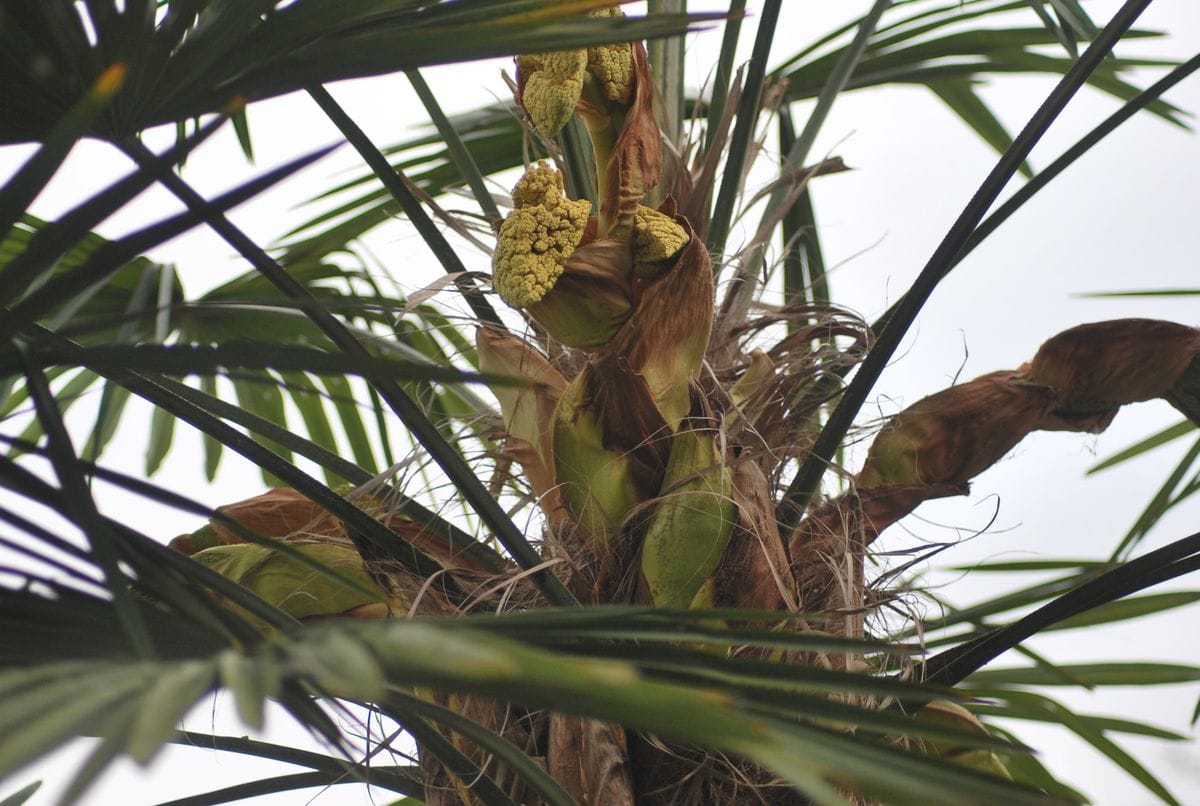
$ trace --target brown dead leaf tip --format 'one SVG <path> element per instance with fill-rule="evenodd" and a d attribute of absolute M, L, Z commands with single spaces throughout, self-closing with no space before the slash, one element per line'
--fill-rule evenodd
<path fill-rule="evenodd" d="M 1124 404 L 1167 396 L 1200 349 L 1200 330 L 1178 323 L 1145 319 L 1122 319 L 1081 325 L 1056 335 L 1041 346 L 1024 374 L 1027 381 L 1056 388 L 1058 396 L 1057 414 L 1082 416 L 1113 410 Z"/>

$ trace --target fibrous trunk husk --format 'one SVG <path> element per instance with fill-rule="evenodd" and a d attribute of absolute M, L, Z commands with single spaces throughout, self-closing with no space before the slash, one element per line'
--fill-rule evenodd
<path fill-rule="evenodd" d="M 578 716 L 554 713 L 549 717 L 548 771 L 581 806 L 637 806 L 628 761 L 628 749 L 625 732 L 622 727 Z"/>

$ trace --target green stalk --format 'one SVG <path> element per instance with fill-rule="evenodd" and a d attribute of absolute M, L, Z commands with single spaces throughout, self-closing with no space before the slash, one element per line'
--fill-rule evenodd
<path fill-rule="evenodd" d="M 757 34 L 730 144 L 729 152 L 709 229 L 707 241 L 710 252 L 718 254 L 724 251 L 743 171 L 758 117 L 760 98 L 766 71 L 766 66 L 783 0 L 766 0 L 761 15 Z M 714 272 L 720 262 L 714 261 Z"/>
<path fill-rule="evenodd" d="M 841 54 L 818 94 L 816 104 L 802 131 L 789 148 L 781 170 L 782 175 L 802 170 L 820 129 L 826 120 L 834 102 L 845 87 L 858 65 L 881 16 L 892 4 L 893 0 L 877 0 L 872 8 L 860 21 L 854 38 Z M 760 263 L 759 255 L 755 254 L 741 264 L 733 289 L 731 303 L 727 308 L 734 321 L 739 321 L 749 307 L 756 289 Z M 772 192 L 765 206 L 763 218 L 774 215 L 795 185 L 780 182 Z"/>
<path fill-rule="evenodd" d="M 713 81 L 711 98 L 709 105 L 704 145 L 706 152 L 712 147 L 712 137 L 724 112 L 733 73 L 733 63 L 736 56 L 736 49 L 745 7 L 745 0 L 731 0 L 720 52 Z"/>
<path fill-rule="evenodd" d="M 505 327 L 489 302 L 471 280 L 465 278 L 466 268 L 457 254 L 434 223 L 419 200 L 406 183 L 406 179 L 394 168 L 334 99 L 323 87 L 315 86 L 307 91 L 321 109 L 339 129 L 392 195 L 435 256 L 441 262 L 447 273 L 457 276 L 456 285 L 477 318 L 501 329 Z"/>
<path fill-rule="evenodd" d="M 483 212 L 488 218 L 495 220 L 503 217 L 485 184 L 484 179 L 470 152 L 466 147 L 458 132 L 443 111 L 429 87 L 417 69 L 412 69 L 405 72 L 406 76 L 424 105 L 435 127 L 444 140 L 448 151 L 457 169 L 467 183 Z"/>
<path fill-rule="evenodd" d="M 955 685 L 1005 651 L 1054 624 L 1157 584 L 1200 569 L 1200 533 L 1191 535 L 1122 565 L 1068 592 L 1009 625 L 994 630 L 931 658 L 922 665 L 923 679 L 930 683 Z"/>
<path fill-rule="evenodd" d="M 26 346 L 14 341 L 14 346 L 23 365 L 26 383 L 38 417 L 46 434 L 48 455 L 62 490 L 63 511 L 85 534 L 91 548 L 91 553 L 104 576 L 105 586 L 113 597 L 113 605 L 118 621 L 135 652 L 142 658 L 154 657 L 154 645 L 148 628 L 130 587 L 130 579 L 120 567 L 119 541 L 99 512 L 87 484 L 80 464 L 44 373 Z"/>
<path fill-rule="evenodd" d="M 617 223 L 608 220 L 603 211 L 603 206 L 607 185 L 607 167 L 625 124 L 626 110 L 622 105 L 608 102 L 591 74 L 584 74 L 582 98 L 591 108 L 606 110 L 604 112 L 590 114 L 578 111 L 578 116 L 586 126 L 592 145 L 595 186 L 597 195 L 597 203 L 600 207 L 599 215 L 598 238 L 608 235 L 619 237 L 613 230 Z"/>
<path fill-rule="evenodd" d="M 586 144 L 589 139 L 586 126 L 575 115 L 555 139 L 561 153 L 562 157 L 565 190 L 569 198 L 590 201 L 595 209 L 599 204 L 599 195 L 595 186 L 595 165 L 589 154 L 590 150 Z"/>
<path fill-rule="evenodd" d="M 678 142 L 682 132 L 684 93 L 683 68 L 684 40 L 681 36 L 651 39 L 647 44 L 648 57 L 658 91 L 654 99 L 661 127 L 670 142 Z M 685 14 L 687 10 L 687 0 L 647 0 L 648 15 L 665 14 Z"/>

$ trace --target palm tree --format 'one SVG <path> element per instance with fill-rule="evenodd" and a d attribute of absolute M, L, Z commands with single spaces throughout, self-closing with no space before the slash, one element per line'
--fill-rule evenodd
<path fill-rule="evenodd" d="M 1196 679 L 1190 666 L 1102 664 L 978 670 L 1042 630 L 1160 612 L 1190 600 L 1130 595 L 1193 570 L 1197 536 L 1129 560 L 1130 539 L 1111 561 L 1054 565 L 1055 578 L 925 624 L 889 617 L 904 571 L 873 576 L 872 541 L 927 499 L 955 495 L 1033 430 L 1102 431 L 1122 405 L 1160 397 L 1200 422 L 1200 332 L 1187 325 L 1134 318 L 1064 330 L 1004 370 L 934 393 L 887 420 L 855 475 L 830 472 L 866 397 L 933 288 L 1004 219 L 1127 116 L 1141 109 L 1179 121 L 1160 95 L 1198 66 L 1192 59 L 1143 92 L 1122 74 L 1143 62 L 1110 55 L 1147 3 L 1129 1 L 1101 28 L 1077 4 L 883 2 L 768 72 L 781 4 L 690 17 L 679 0 L 651 2 L 649 16 L 628 19 L 604 2 L 317 0 L 312 1 L 0 4 L 1 142 L 40 145 L 0 193 L 3 412 L 23 427 L 0 466 L 16 584 L 4 587 L 0 770 L 8 771 L 79 734 L 102 739 L 65 794 L 76 798 L 117 755 L 146 760 L 172 740 L 292 761 L 310 772 L 205 795 L 201 803 L 324 783 L 360 781 L 430 803 L 829 803 L 859 800 L 1022 803 L 1080 799 L 1009 734 L 979 717 L 1011 717 L 1066 724 L 1168 803 L 1173 796 L 1106 734 L 1162 732 L 1150 725 L 1074 713 L 1024 685 L 1058 677 L 1089 685 Z M 838 307 L 824 266 L 811 183 L 846 166 L 811 154 L 817 133 L 839 95 L 895 81 L 928 87 L 1001 155 L 910 290 L 876 323 Z M 324 155 L 308 154 L 211 200 L 199 195 L 174 168 L 228 121 L 250 149 L 245 103 L 303 89 L 371 168 L 357 196 L 264 249 L 224 214 Z M 251 460 L 275 489 L 216 510 L 98 462 L 131 394 L 153 403 L 148 476 L 170 451 L 177 419 L 203 432 L 210 476 L 226 449 Z M 346 269 L 332 257 L 398 211 L 417 229 L 472 315 L 465 323 L 428 300 L 387 295 L 372 272 Z M 402 69 L 414 84 L 437 133 L 380 151 L 322 85 Z M 231 690 L 245 724 L 257 728 L 271 699 L 332 746 L 328 756 L 175 729 L 180 716 L 217 686 Z M 133 165 L 129 175 L 51 222 L 33 217 L 29 205 L 82 137 L 103 139 Z M 429 64 L 516 53 L 514 102 L 446 117 L 418 71 Z M 200 224 L 223 237 L 253 270 L 197 299 L 188 297 L 173 270 L 140 255 Z M 1027 167 L 1028 152 L 1078 87 L 1088 83 L 1125 101 L 1120 112 L 1040 174 Z M 108 519 L 90 491 L 93 478 L 210 518 L 207 526 L 164 546 L 152 526 Z M 1012 70 L 1062 75 L 1053 93 L 1014 138 L 973 91 L 977 81 Z M 358 753 L 336 717 L 354 705 L 401 728 L 419 750 L 413 763 L 381 765 Z M 721 20 L 726 44 L 703 100 L 686 96 L 680 47 L 689 25 Z M 169 189 L 187 209 L 113 241 L 92 230 L 154 182 Z M 782 157 L 762 198 L 744 199 L 741 185 L 769 125 Z M 73 440 L 62 411 L 96 383 L 102 388 L 93 432 Z M 472 275 L 446 232 L 494 251 L 491 278 Z M 148 126 L 177 122 L 177 146 L 155 155 L 137 137 Z M 29 504 L 50 508 L 87 537 L 80 541 L 30 515 Z M 479 210 L 449 214 L 437 199 L 465 187 Z M 1013 198 L 984 218 L 1006 181 L 1022 170 L 1031 178 Z M 735 70 L 734 47 L 743 26 L 754 29 L 751 62 Z M 491 193 L 488 177 L 523 168 L 509 199 Z M 744 244 L 730 239 L 737 210 L 755 221 Z M 414 455 L 393 456 L 388 433 L 399 427 Z M 795 125 L 794 102 L 816 102 L 803 127 Z M 55 480 L 42 479 L 22 456 L 47 461 Z M 1037 606 L 1001 627 L 993 618 Z"/>

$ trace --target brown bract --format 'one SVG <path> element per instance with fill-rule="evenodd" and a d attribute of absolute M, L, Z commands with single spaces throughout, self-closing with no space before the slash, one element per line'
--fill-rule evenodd
<path fill-rule="evenodd" d="M 555 284 L 538 302 L 528 305 L 525 310 L 556 340 L 575 348 L 592 351 L 604 348 L 628 321 L 633 309 L 633 255 L 631 245 L 624 241 L 606 238 L 586 242 L 571 254 Z"/>
<path fill-rule="evenodd" d="M 250 530 L 264 536 L 280 538 L 296 535 L 302 536 L 347 538 L 340 521 L 295 490 L 288 488 L 276 488 L 248 499 L 218 507 L 216 511 L 220 515 L 233 520 Z M 245 538 L 227 524 L 218 519 L 211 519 L 206 527 L 190 535 L 182 535 L 171 541 L 171 547 L 190 555 L 200 550 L 218 545 L 233 545 L 247 542 Z"/>
<path fill-rule="evenodd" d="M 673 266 L 653 282 L 643 286 L 633 314 L 605 352 L 627 372 L 643 378 L 666 422 L 674 429 L 690 410 L 689 385 L 699 370 L 710 338 L 714 296 L 711 265 L 707 250 L 692 230 L 686 219 L 676 216 L 674 220 L 688 233 L 689 239 Z"/>
<path fill-rule="evenodd" d="M 475 332 L 481 372 L 506 375 L 531 381 L 533 386 L 495 386 L 492 391 L 500 402 L 506 436 L 502 452 L 522 466 L 526 480 L 552 525 L 560 521 L 565 513 L 556 484 L 552 451 L 552 425 L 554 411 L 566 385 L 566 380 L 539 352 L 526 342 L 511 335 L 480 326 Z"/>
<path fill-rule="evenodd" d="M 627 456 L 631 462 L 628 469 L 630 479 L 640 498 L 644 500 L 656 494 L 661 484 L 670 449 L 671 429 L 656 404 L 654 396 L 644 377 L 630 366 L 619 353 L 605 351 L 596 357 L 584 370 L 581 412 L 588 412 L 597 419 L 602 435 L 602 444 L 607 450 Z"/>
<path fill-rule="evenodd" d="M 778 611 L 800 610 L 802 605 L 795 597 L 796 586 L 774 514 L 774 506 L 766 477 L 756 462 L 743 459 L 733 465 L 733 498 L 738 514 L 738 520 L 714 579 L 713 606 Z"/>
<path fill-rule="evenodd" d="M 966 493 L 971 479 L 1001 459 L 1033 430 L 1104 431 L 1122 405 L 1161 396 L 1200 425 L 1200 329 L 1176 323 L 1138 318 L 1079 325 L 1045 341 L 1032 360 L 1018 370 L 992 373 L 924 398 L 891 419 L 878 434 L 855 481 L 855 492 L 821 505 L 788 538 L 799 587 L 808 597 L 828 575 L 827 561 L 843 555 L 847 539 L 868 545 L 881 531 L 928 499 Z"/>
<path fill-rule="evenodd" d="M 644 48 L 639 42 L 633 45 L 633 90 L 631 103 L 625 115 L 624 124 L 605 169 L 604 195 L 600 202 L 601 230 L 628 235 L 638 208 L 648 190 L 658 184 L 662 166 L 662 159 L 659 126 L 653 110 L 653 82 Z"/>
<path fill-rule="evenodd" d="M 303 540 L 337 543 L 349 547 L 356 545 L 340 520 L 292 488 L 275 488 L 257 496 L 217 508 L 217 512 L 262 536 L 285 542 Z M 399 536 L 403 540 L 448 569 L 490 576 L 496 573 L 455 548 L 442 537 L 433 533 L 374 499 L 362 498 L 357 504 Z M 190 535 L 182 535 L 172 540 L 170 547 L 189 555 L 213 546 L 242 544 L 249 542 L 236 531 L 216 518 Z"/>
<path fill-rule="evenodd" d="M 611 339 L 592 356 L 561 397 L 555 414 L 554 455 L 557 482 L 562 486 L 564 498 L 586 529 L 603 543 L 616 534 L 632 509 L 658 494 L 671 449 L 671 439 L 691 407 L 691 386 L 699 371 L 711 329 L 713 298 L 711 267 L 704 247 L 693 237 L 674 262 L 651 282 L 633 281 L 633 312 Z M 684 219 L 678 218 L 679 225 L 691 232 Z"/>

